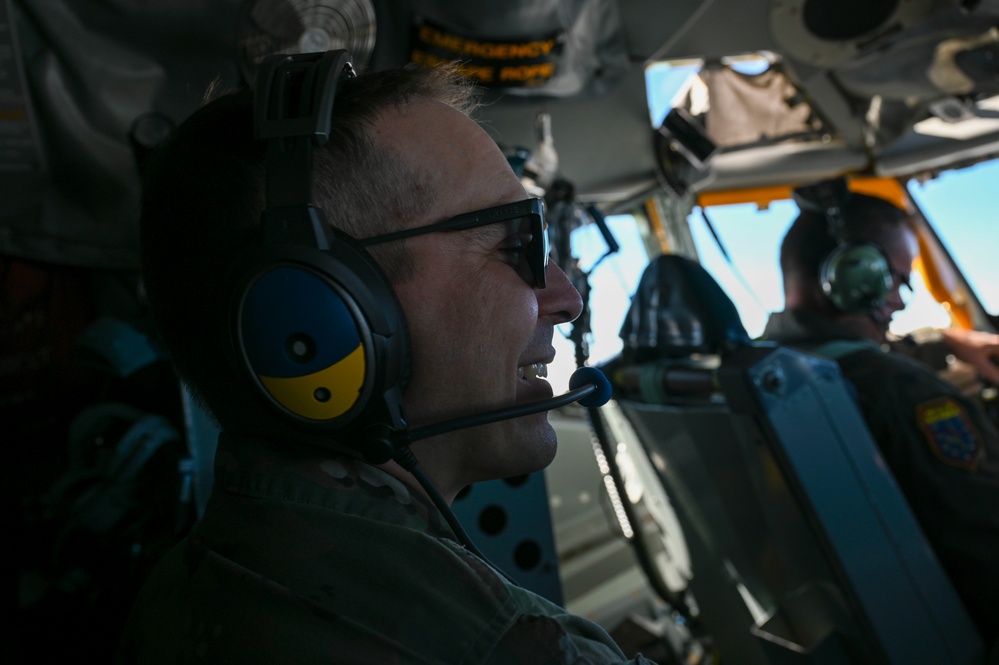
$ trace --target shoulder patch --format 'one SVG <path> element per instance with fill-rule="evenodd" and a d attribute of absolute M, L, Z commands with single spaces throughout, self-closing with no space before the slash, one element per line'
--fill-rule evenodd
<path fill-rule="evenodd" d="M 917 422 L 934 454 L 945 463 L 971 470 L 975 470 L 983 454 L 983 446 L 980 433 L 961 404 L 949 397 L 942 397 L 916 406 L 916 416 Z"/>

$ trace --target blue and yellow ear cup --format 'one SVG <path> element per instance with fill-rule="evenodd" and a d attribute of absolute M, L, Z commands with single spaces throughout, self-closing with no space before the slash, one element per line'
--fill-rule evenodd
<path fill-rule="evenodd" d="M 880 247 L 872 243 L 841 244 L 824 261 L 821 268 L 820 280 L 824 293 L 839 310 L 846 312 L 864 312 L 880 307 L 893 287 L 893 279 L 887 257 Z"/>
<path fill-rule="evenodd" d="M 365 345 L 372 343 L 370 339 L 362 341 L 356 318 L 342 293 L 336 286 L 312 271 L 291 265 L 272 268 L 257 277 L 246 291 L 240 314 L 244 353 L 250 370 L 273 401 L 291 414 L 308 420 L 331 421 L 346 414 L 362 396 L 370 351 Z"/>
<path fill-rule="evenodd" d="M 320 434 L 342 433 L 338 443 L 358 448 L 369 457 L 360 432 L 373 423 L 403 430 L 406 426 L 401 400 L 409 369 L 409 340 L 402 308 L 386 276 L 370 255 L 351 238 L 336 232 L 334 246 L 326 250 L 285 243 L 259 248 L 245 256 L 234 272 L 230 346 L 234 360 L 281 421 L 297 430 Z"/>

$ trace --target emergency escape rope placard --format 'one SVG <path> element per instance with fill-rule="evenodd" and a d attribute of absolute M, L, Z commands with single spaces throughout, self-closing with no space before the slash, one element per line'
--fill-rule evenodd
<path fill-rule="evenodd" d="M 557 73 L 557 65 L 565 39 L 564 32 L 560 31 L 543 36 L 531 38 L 488 39 L 465 35 L 425 20 L 414 25 L 412 48 L 410 58 L 413 63 L 426 66 L 433 66 L 444 62 L 459 61 L 461 70 L 483 86 L 492 88 L 535 87 L 546 85 Z"/>

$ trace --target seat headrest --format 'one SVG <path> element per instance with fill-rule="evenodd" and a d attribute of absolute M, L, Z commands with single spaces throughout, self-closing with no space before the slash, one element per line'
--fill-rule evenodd
<path fill-rule="evenodd" d="M 673 253 L 655 257 L 645 269 L 620 332 L 625 352 L 635 356 L 636 360 L 685 357 L 694 354 L 722 354 L 751 341 L 734 304 L 710 274 L 696 261 Z"/>

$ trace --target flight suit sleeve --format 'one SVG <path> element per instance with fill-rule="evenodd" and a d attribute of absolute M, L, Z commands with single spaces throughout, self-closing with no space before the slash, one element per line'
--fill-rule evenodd
<path fill-rule="evenodd" d="M 604 629 L 599 625 L 583 617 L 574 614 L 538 595 L 517 587 L 510 587 L 511 599 L 517 607 L 517 619 L 507 630 L 488 659 L 489 665 L 514 665 L 527 662 L 545 665 L 603 665 L 657 665 L 638 653 L 630 660 Z"/>
<path fill-rule="evenodd" d="M 638 653 L 632 660 L 626 657 L 607 635 L 593 632 L 591 623 L 578 621 L 576 617 L 566 614 L 560 617 L 550 616 L 524 616 L 506 633 L 489 660 L 489 665 L 516 665 L 527 662 L 545 665 L 594 665 L 601 664 L 638 665 L 657 665 Z"/>
<path fill-rule="evenodd" d="M 914 331 L 906 336 L 889 342 L 889 347 L 892 352 L 920 362 L 936 371 L 941 371 L 948 368 L 948 358 L 951 354 L 945 343 L 943 336 L 939 330 L 927 328 Z"/>
<path fill-rule="evenodd" d="M 844 359 L 844 373 L 857 387 L 864 415 L 873 436 L 938 557 L 988 644 L 999 638 L 999 520 L 999 433 L 977 405 L 919 363 L 872 352 Z"/>

